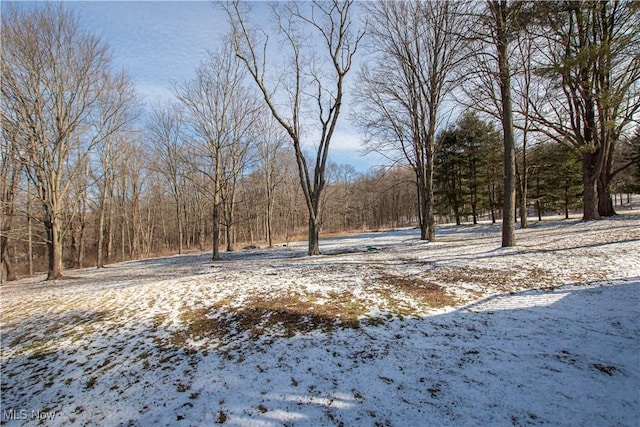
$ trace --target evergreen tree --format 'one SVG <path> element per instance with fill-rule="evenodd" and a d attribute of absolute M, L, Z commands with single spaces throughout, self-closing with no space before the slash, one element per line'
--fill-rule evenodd
<path fill-rule="evenodd" d="M 478 222 L 478 217 L 484 209 L 490 209 L 494 221 L 497 202 L 497 188 L 501 186 L 501 143 L 499 133 L 490 125 L 481 120 L 476 114 L 466 112 L 458 121 L 454 127 L 442 133 L 439 138 L 436 159 L 436 173 L 437 193 L 442 199 L 445 214 L 453 213 L 457 224 L 460 224 L 462 216 L 471 215 L 474 224 Z"/>

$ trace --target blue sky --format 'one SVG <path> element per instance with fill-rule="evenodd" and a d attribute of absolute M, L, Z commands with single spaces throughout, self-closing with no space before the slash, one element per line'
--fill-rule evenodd
<path fill-rule="evenodd" d="M 229 29 L 224 14 L 213 2 L 195 1 L 182 2 L 170 1 L 74 1 L 65 3 L 80 15 L 82 24 L 101 37 L 109 44 L 112 49 L 116 66 L 122 67 L 129 72 L 136 82 L 138 91 L 146 102 L 153 102 L 157 99 L 171 97 L 171 81 L 183 81 L 193 77 L 196 67 L 207 58 L 207 50 L 214 50 L 220 42 L 220 37 Z"/>
<path fill-rule="evenodd" d="M 64 1 L 65 5 L 78 14 L 82 25 L 103 39 L 111 47 L 115 67 L 126 69 L 135 82 L 139 94 L 147 105 L 172 97 L 172 82 L 182 82 L 194 76 L 196 67 L 207 58 L 207 52 L 218 47 L 229 28 L 225 12 L 215 2 L 209 1 Z M 330 158 L 333 162 L 352 164 L 360 173 L 382 163 L 381 157 L 374 155 L 361 156 L 360 138 L 355 129 L 348 123 L 347 106 L 340 120 L 339 128 L 332 142 Z M 257 1 L 253 6 L 257 19 L 268 22 L 270 12 L 266 3 Z M 356 73 L 355 68 L 348 77 L 348 81 L 355 81 Z"/>

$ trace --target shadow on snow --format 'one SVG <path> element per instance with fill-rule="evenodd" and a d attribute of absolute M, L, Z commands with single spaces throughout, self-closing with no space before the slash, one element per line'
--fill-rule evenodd
<path fill-rule="evenodd" d="M 394 319 L 347 328 L 327 327 L 335 318 L 315 319 L 324 324 L 289 337 L 269 336 L 252 337 L 240 330 L 218 337 L 218 344 L 199 347 L 184 341 L 171 340 L 175 332 L 152 321 L 128 324 L 115 331 L 109 327 L 113 314 L 90 312 L 43 313 L 2 327 L 2 376 L 3 424 L 23 424 L 7 418 L 10 410 L 53 411 L 58 415 L 51 425 L 81 423 L 120 425 L 209 425 L 220 421 L 232 425 L 460 425 L 473 424 L 634 425 L 640 412 L 637 393 L 640 361 L 640 277 L 633 277 L 610 285 L 564 286 L 551 291 L 528 291 L 493 296 L 445 314 L 416 318 Z M 310 314 L 284 309 L 280 314 L 304 323 Z M 236 311 L 225 314 L 231 319 Z"/>

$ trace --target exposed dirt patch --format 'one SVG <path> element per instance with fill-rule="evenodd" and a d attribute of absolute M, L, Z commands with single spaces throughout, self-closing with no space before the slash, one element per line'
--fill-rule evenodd
<path fill-rule="evenodd" d="M 291 337 L 301 333 L 307 333 L 313 330 L 329 330 L 337 327 L 346 328 L 359 328 L 359 317 L 365 313 L 365 306 L 353 301 L 352 294 L 335 294 L 325 301 L 316 296 L 297 293 L 291 293 L 287 295 L 268 298 L 261 296 L 253 296 L 243 301 L 241 306 L 235 307 L 226 302 L 208 307 L 195 309 L 185 308 L 181 311 L 180 319 L 185 328 L 173 333 L 173 343 L 184 347 L 189 339 L 196 342 L 202 340 L 223 342 L 235 337 L 243 335 L 252 340 L 256 340 L 264 335 L 284 337 Z"/>
<path fill-rule="evenodd" d="M 377 273 L 378 276 L 377 281 L 382 285 L 377 288 L 375 292 L 389 302 L 389 309 L 393 312 L 398 312 L 405 315 L 416 314 L 415 310 L 408 310 L 404 302 L 408 301 L 434 308 L 441 308 L 447 306 L 454 306 L 459 302 L 453 295 L 449 294 L 445 288 L 432 281 L 425 280 L 419 277 L 399 277 L 388 273 L 379 269 Z"/>
<path fill-rule="evenodd" d="M 526 289 L 538 288 L 542 286 L 551 286 L 558 281 L 547 271 L 537 266 L 530 266 L 514 265 L 512 269 L 507 270 L 482 267 L 469 267 L 465 266 L 445 267 L 440 268 L 427 272 L 427 278 L 448 287 L 465 284 L 470 284 L 479 285 L 482 289 L 489 290 L 493 289 L 500 292 L 511 292 Z"/>
<path fill-rule="evenodd" d="M 619 369 L 614 366 L 598 364 L 593 364 L 592 367 L 605 374 L 612 376 Z"/>

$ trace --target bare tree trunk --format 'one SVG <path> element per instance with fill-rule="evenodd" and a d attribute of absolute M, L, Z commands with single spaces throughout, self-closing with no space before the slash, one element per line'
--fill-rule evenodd
<path fill-rule="evenodd" d="M 583 184 L 584 188 L 583 199 L 583 221 L 588 221 L 600 219 L 600 216 L 598 210 L 598 199 L 597 184 L 598 178 L 594 171 L 596 168 L 595 163 L 597 163 L 597 155 L 594 153 L 589 153 L 587 152 L 583 154 Z"/>
<path fill-rule="evenodd" d="M 522 168 L 520 173 L 517 163 L 516 164 L 516 181 L 517 187 L 520 191 L 518 193 L 518 199 L 520 218 L 520 225 L 523 229 L 528 227 L 527 212 L 527 199 L 528 185 L 527 162 L 527 141 L 526 143 L 527 135 L 526 123 L 525 126 L 524 135 L 523 139 Z M 525 123 L 527 122 L 527 118 L 525 118 Z"/>
<path fill-rule="evenodd" d="M 140 237 L 144 232 L 142 225 L 142 213 L 140 207 L 137 191 L 137 183 L 132 182 L 131 212 L 132 221 L 131 228 L 131 240 L 132 244 L 130 257 L 134 258 L 138 256 L 140 251 L 141 238 Z"/>
<path fill-rule="evenodd" d="M 266 190 L 267 195 L 266 198 L 266 236 L 269 248 L 273 247 L 272 233 L 273 211 L 273 192 L 270 187 L 270 183 L 268 179 Z"/>
<path fill-rule="evenodd" d="M 120 249 L 121 261 L 124 261 L 126 258 L 126 232 L 128 232 L 128 227 L 126 227 L 126 222 L 122 219 L 120 229 L 121 245 Z M 130 244 L 129 247 L 131 247 Z"/>
<path fill-rule="evenodd" d="M 496 217 L 495 206 L 496 202 L 495 199 L 495 195 L 496 189 L 495 191 L 495 186 L 492 182 L 490 190 L 489 191 L 489 201 L 491 213 L 492 224 L 496 224 Z"/>
<path fill-rule="evenodd" d="M 317 221 L 311 218 L 310 216 L 309 220 L 308 243 L 308 255 L 320 255 L 319 240 L 320 226 Z"/>
<path fill-rule="evenodd" d="M 107 200 L 107 188 L 104 188 L 103 189 L 100 204 L 99 212 L 98 216 L 97 235 L 97 245 L 96 268 L 104 268 L 104 241 L 105 219 L 105 213 L 107 208 L 107 204 L 111 204 Z M 105 187 L 106 187 L 107 183 L 105 181 Z"/>
<path fill-rule="evenodd" d="M 226 240 L 226 251 L 229 252 L 233 252 L 234 250 L 234 228 L 235 230 L 233 223 L 226 221 L 227 223 L 225 228 Z"/>
<path fill-rule="evenodd" d="M 6 272 L 6 280 L 11 281 L 16 280 L 16 274 L 10 259 L 10 253 L 12 250 L 10 238 L 15 208 L 15 197 L 18 181 L 18 175 L 21 168 L 17 160 L 13 151 L 12 141 L 6 141 L 10 145 L 6 146 L 4 141 L 2 141 L 3 145 L 0 155 L 0 165 L 3 169 L 0 173 L 0 191 L 0 270 L 4 268 Z M 2 280 L 2 271 L 0 271 L 0 283 Z"/>
<path fill-rule="evenodd" d="M 212 232 L 213 234 L 213 243 L 212 260 L 220 260 L 220 224 L 222 220 L 222 193 L 221 189 L 223 176 L 222 175 L 222 155 L 219 145 L 216 151 L 216 156 L 214 188 L 213 224 Z"/>
<path fill-rule="evenodd" d="M 31 184 L 30 180 L 27 180 L 27 216 L 28 250 L 28 258 L 29 276 L 33 276 L 34 271 L 33 264 L 33 241 L 32 218 L 32 211 L 31 188 Z"/>
<path fill-rule="evenodd" d="M 516 246 L 515 233 L 515 148 L 513 126 L 513 118 L 511 94 L 511 82 L 509 60 L 509 27 L 507 15 L 507 4 L 505 0 L 499 1 L 490 1 L 489 6 L 495 21 L 496 34 L 494 40 L 498 55 L 499 81 L 501 96 L 503 138 L 504 144 L 504 196 L 502 234 L 502 247 Z"/>
<path fill-rule="evenodd" d="M 181 204 L 181 197 L 176 196 L 176 213 L 178 229 L 178 254 L 183 254 L 183 244 L 184 236 L 183 227 L 184 229 L 183 220 L 183 216 L 180 208 Z"/>
<path fill-rule="evenodd" d="M 83 268 L 84 266 L 84 258 L 86 250 L 85 231 L 85 226 L 84 223 L 80 231 L 79 243 L 78 256 L 77 264 L 79 268 Z"/>
<path fill-rule="evenodd" d="M 103 263 L 108 262 L 113 258 L 115 258 L 116 253 L 113 247 L 114 238 L 116 227 L 116 218 L 114 214 L 114 199 L 113 188 L 111 188 L 108 196 L 106 224 L 106 249 L 103 260 Z M 126 221 L 125 208 L 126 189 L 123 189 L 121 204 L 119 211 L 120 222 L 122 227 Z"/>
<path fill-rule="evenodd" d="M 527 199 L 526 195 L 527 191 L 527 179 L 523 170 L 523 174 L 517 174 L 517 184 L 520 190 L 518 200 L 520 215 L 520 220 L 521 228 L 528 228 L 527 213 Z M 526 167 L 522 169 L 526 170 Z"/>
<path fill-rule="evenodd" d="M 49 254 L 49 260 L 47 280 L 54 280 L 62 278 L 63 265 L 62 262 L 62 242 L 59 221 L 56 214 L 57 209 L 48 207 L 47 206 L 45 214 L 45 227 L 47 231 L 48 240 L 47 243 Z"/>
<path fill-rule="evenodd" d="M 204 209 L 199 209 L 198 216 L 198 222 L 199 226 L 198 231 L 198 246 L 201 251 L 205 251 L 206 229 L 206 215 Z"/>
<path fill-rule="evenodd" d="M 321 193 L 322 189 L 321 187 L 316 193 L 316 197 L 312 199 L 312 205 L 310 209 L 308 236 L 308 255 L 314 256 L 315 255 L 320 255 L 319 241 L 319 237 L 321 229 L 321 221 L 320 217 L 322 200 L 317 193 Z"/>
<path fill-rule="evenodd" d="M 212 237 L 213 250 L 212 253 L 212 260 L 220 260 L 220 249 L 219 251 L 220 243 L 220 202 L 214 202 L 213 214 Z"/>
<path fill-rule="evenodd" d="M 611 195 L 610 184 L 607 183 L 600 179 L 599 178 L 597 182 L 598 196 L 598 210 L 600 217 L 611 217 L 616 215 Z"/>
<path fill-rule="evenodd" d="M 13 281 L 17 279 L 13 266 L 10 259 L 9 253 L 9 249 L 5 242 L 2 242 L 3 247 L 2 251 L 1 261 L 4 267 L 6 274 L 6 281 Z M 2 240 L 8 240 L 4 237 L 2 237 Z M 0 272 L 0 278 L 2 278 L 2 272 Z M 0 282 L 1 284 L 1 279 Z"/>
<path fill-rule="evenodd" d="M 427 162 L 427 166 L 425 180 L 425 194 L 427 201 L 425 208 L 425 221 L 427 224 L 427 232 L 426 237 L 429 242 L 436 242 L 435 229 L 434 206 L 434 185 L 433 181 L 434 173 L 434 158 L 433 151 L 434 153 L 435 125 L 435 119 L 431 129 L 431 134 L 429 138 L 432 142 L 428 142 L 426 148 L 427 154 L 426 158 Z M 435 117 L 436 112 L 435 109 L 432 113 L 434 117 Z"/>

